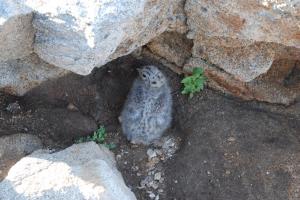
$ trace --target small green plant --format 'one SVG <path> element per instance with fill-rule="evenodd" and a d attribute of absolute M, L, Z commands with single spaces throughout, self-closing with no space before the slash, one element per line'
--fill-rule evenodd
<path fill-rule="evenodd" d="M 108 144 L 105 141 L 107 134 L 105 128 L 103 126 L 99 126 L 101 127 L 95 131 L 92 135 L 84 137 L 82 137 L 75 141 L 76 143 L 80 143 L 92 141 L 96 142 L 98 144 L 102 144 L 107 147 L 107 148 L 112 149 L 116 148 L 116 145 L 112 143 Z"/>
<path fill-rule="evenodd" d="M 205 71 L 202 68 L 198 67 L 196 68 L 194 68 L 193 71 L 192 75 L 190 76 L 185 77 L 181 82 L 183 85 L 184 86 L 182 92 L 180 93 L 184 94 L 188 94 L 191 99 L 193 97 L 194 93 L 199 92 L 202 90 L 203 90 L 206 79 L 203 72 Z"/>

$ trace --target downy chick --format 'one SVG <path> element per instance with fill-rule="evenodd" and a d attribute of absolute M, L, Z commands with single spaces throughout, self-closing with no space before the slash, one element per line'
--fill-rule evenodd
<path fill-rule="evenodd" d="M 139 75 L 134 82 L 132 87 L 129 93 L 120 117 L 122 125 L 123 132 L 132 143 L 139 143 L 148 144 L 155 140 L 160 138 L 164 131 L 170 126 L 172 110 L 172 99 L 170 89 L 166 78 L 162 72 L 156 67 L 151 65 L 138 69 Z"/>

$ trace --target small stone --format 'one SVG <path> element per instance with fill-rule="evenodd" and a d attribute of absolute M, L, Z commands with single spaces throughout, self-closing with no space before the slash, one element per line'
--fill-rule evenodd
<path fill-rule="evenodd" d="M 126 165 L 129 163 L 126 161 L 123 163 Z"/>
<path fill-rule="evenodd" d="M 69 103 L 67 107 L 68 110 L 74 111 L 78 111 L 78 109 L 73 103 Z"/>
<path fill-rule="evenodd" d="M 163 193 L 165 191 L 162 189 L 158 189 L 159 194 L 160 193 Z"/>
<path fill-rule="evenodd" d="M 138 172 L 136 175 L 139 176 L 143 175 L 142 174 Z"/>
<path fill-rule="evenodd" d="M 139 167 L 137 166 L 132 166 L 131 169 L 136 172 L 137 171 L 139 170 Z"/>
<path fill-rule="evenodd" d="M 229 175 L 231 173 L 230 170 L 226 170 L 225 173 L 227 175 Z"/>
<path fill-rule="evenodd" d="M 229 137 L 227 140 L 230 142 L 234 142 L 236 139 L 233 137 Z"/>
<path fill-rule="evenodd" d="M 122 156 L 119 154 L 117 155 L 116 156 L 117 161 L 118 160 L 121 159 Z"/>
<path fill-rule="evenodd" d="M 177 184 L 179 182 L 176 180 L 174 180 L 174 183 Z"/>
<path fill-rule="evenodd" d="M 155 198 L 155 200 L 159 200 L 159 196 L 158 194 Z"/>
<path fill-rule="evenodd" d="M 179 147 L 180 139 L 181 138 L 165 137 L 163 140 L 163 142 L 162 149 L 165 155 L 165 159 L 171 158 L 175 153 Z"/>
<path fill-rule="evenodd" d="M 149 186 L 153 188 L 154 190 L 158 189 L 159 186 L 158 183 L 157 183 L 153 181 L 152 180 L 149 184 Z"/>
<path fill-rule="evenodd" d="M 131 147 L 134 148 L 138 148 L 140 146 L 137 144 L 133 144 L 132 142 Z"/>
<path fill-rule="evenodd" d="M 147 177 L 143 179 L 140 183 L 140 185 L 143 189 L 145 186 L 148 186 L 152 180 L 151 181 L 151 177 L 147 176 Z"/>
<path fill-rule="evenodd" d="M 212 173 L 209 171 L 207 171 L 207 174 L 210 175 Z"/>
<path fill-rule="evenodd" d="M 154 177 L 154 181 L 155 180 L 159 181 L 161 178 L 161 172 L 157 172 L 159 173 L 155 173 Z"/>
<path fill-rule="evenodd" d="M 148 174 L 148 176 L 151 176 L 152 175 L 152 171 L 149 171 Z"/>
<path fill-rule="evenodd" d="M 153 199 L 156 197 L 154 193 L 152 191 L 150 194 L 149 192 L 149 196 L 152 200 Z"/>
<path fill-rule="evenodd" d="M 163 177 L 158 181 L 161 183 L 163 183 L 165 179 Z"/>
<path fill-rule="evenodd" d="M 13 114 L 18 113 L 21 109 L 21 108 L 18 102 L 17 101 L 13 103 L 10 103 L 6 108 L 7 111 L 13 113 Z"/>
<path fill-rule="evenodd" d="M 155 149 L 155 153 L 160 156 L 163 154 L 162 150 L 158 149 Z"/>
<path fill-rule="evenodd" d="M 147 151 L 148 159 L 150 160 L 158 155 L 156 153 L 153 149 L 148 149 Z"/>

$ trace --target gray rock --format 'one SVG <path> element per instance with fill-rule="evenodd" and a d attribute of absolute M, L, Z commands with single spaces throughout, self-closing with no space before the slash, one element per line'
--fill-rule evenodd
<path fill-rule="evenodd" d="M 0 137 L 0 180 L 2 180 L 6 175 L 10 167 L 14 164 L 20 159 L 28 154 L 29 154 L 38 149 L 42 148 L 42 144 L 39 138 L 35 136 L 28 134 L 15 134 L 13 135 Z"/>
<path fill-rule="evenodd" d="M 0 0 L 0 61 L 2 61 L 21 58 L 30 54 L 33 50 L 34 30 L 32 24 L 32 16 L 31 9 L 25 6 L 26 5 L 21 5 L 18 1 L 14 0 Z"/>
<path fill-rule="evenodd" d="M 81 199 L 121 200 L 136 200 L 134 194 L 127 188 L 121 175 L 117 169 L 113 155 L 106 147 L 97 145 L 93 142 L 74 145 L 62 151 L 50 154 L 48 151 L 40 150 L 35 152 L 29 156 L 24 158 L 11 168 L 7 177 L 0 184 L 0 199 L 5 200 L 11 199 L 26 200 L 38 199 L 45 200 L 68 199 L 78 200 Z"/>
<path fill-rule="evenodd" d="M 73 1 L 64 1 L 60 2 L 50 1 L 0 0 L 0 61 L 10 61 L 28 56 L 33 51 L 44 60 L 49 63 L 74 72 L 80 74 L 85 75 L 89 74 L 94 67 L 101 66 L 114 59 L 132 52 L 169 28 L 173 24 L 173 29 L 178 26 L 183 26 L 181 22 L 184 21 L 173 17 L 174 13 L 181 9 L 179 5 L 183 0 L 169 0 L 163 1 L 137 0 L 133 1 L 129 0 L 123 1 L 118 0 L 108 1 L 87 1 L 83 0 Z"/>
<path fill-rule="evenodd" d="M 34 50 L 41 58 L 50 63 L 83 75 L 89 74 L 95 66 L 100 66 L 116 58 L 130 53 L 139 47 L 145 44 L 155 37 L 165 31 L 172 22 L 173 9 L 177 6 L 179 0 L 152 1 L 148 0 L 136 0 L 88 1 L 84 0 L 72 1 L 30 1 L 28 4 L 35 10 L 36 14 L 33 20 L 33 24 L 36 30 L 36 34 L 34 46 Z"/>
<path fill-rule="evenodd" d="M 0 90 L 1 90 L 14 95 L 22 95 L 39 85 L 43 82 L 66 75 L 69 71 L 48 64 L 43 61 L 35 54 L 32 54 L 28 56 L 21 59 L 14 59 L 3 62 L 0 62 Z"/>

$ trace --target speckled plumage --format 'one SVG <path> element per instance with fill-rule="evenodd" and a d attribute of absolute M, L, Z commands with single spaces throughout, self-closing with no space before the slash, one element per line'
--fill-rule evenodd
<path fill-rule="evenodd" d="M 150 144 L 154 139 L 159 139 L 165 130 L 170 126 L 172 109 L 172 99 L 170 89 L 166 78 L 162 72 L 155 66 L 145 66 L 141 69 L 139 69 L 139 75 L 134 82 L 132 87 L 129 93 L 122 112 L 121 115 L 121 120 L 123 132 L 126 135 L 127 139 L 134 143 Z"/>

